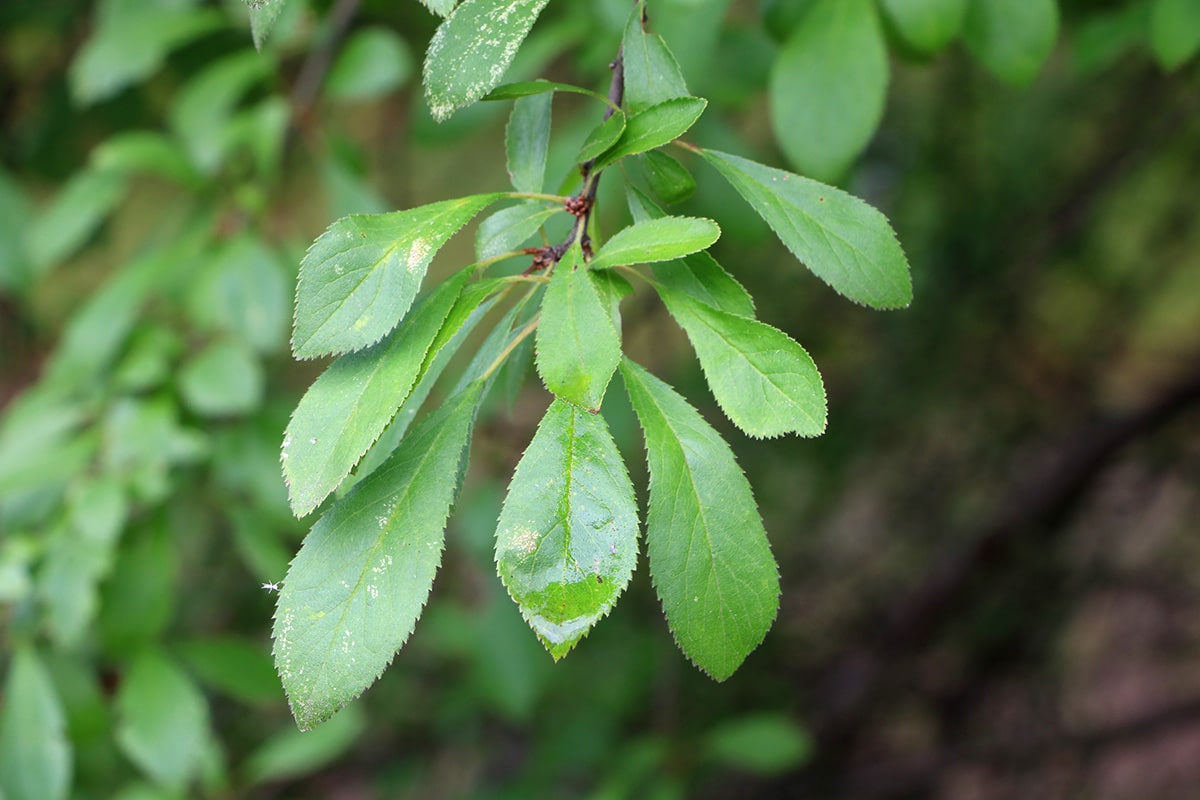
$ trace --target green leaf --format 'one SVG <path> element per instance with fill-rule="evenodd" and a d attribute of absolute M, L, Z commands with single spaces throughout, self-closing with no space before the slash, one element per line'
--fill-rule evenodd
<path fill-rule="evenodd" d="M 636 223 L 616 233 L 605 243 L 591 263 L 593 270 L 620 265 L 632 265 L 674 260 L 711 246 L 720 237 L 720 228 L 714 221 L 704 218 L 676 216 L 667 216 L 660 218 Z"/>
<path fill-rule="evenodd" d="M 542 313 L 536 336 L 536 363 L 538 372 L 547 388 L 558 397 L 591 410 L 599 409 L 606 388 L 619 363 L 621 350 L 620 335 L 613 327 L 608 310 L 602 302 L 591 271 L 580 265 L 578 248 L 573 246 L 556 266 L 542 303 Z"/>
<path fill-rule="evenodd" d="M 676 159 L 660 150 L 651 150 L 641 155 L 644 175 L 652 191 L 665 203 L 669 205 L 684 201 L 694 194 L 696 187 L 696 182 L 688 170 Z"/>
<path fill-rule="evenodd" d="M 813 740 L 796 722 L 783 714 L 771 713 L 759 713 L 722 722 L 705 736 L 704 750 L 709 758 L 744 772 L 760 775 L 777 775 L 798 767 L 808 760 L 813 751 Z"/>
<path fill-rule="evenodd" d="M 482 384 L 474 384 L 428 417 L 404 439 L 389 460 L 335 504 L 317 521 L 290 567 L 279 596 L 274 629 L 276 665 L 298 726 L 305 731 L 325 721 L 374 682 L 409 636 L 427 598 L 440 560 L 447 516 L 453 501 Z"/>
<path fill-rule="evenodd" d="M 244 702 L 258 704 L 275 703 L 279 695 L 280 683 L 270 659 L 260 642 L 228 636 L 192 640 L 179 645 L 180 656 L 200 680 L 229 696 Z"/>
<path fill-rule="evenodd" d="M 198 326 L 211 332 L 228 333 L 263 354 L 276 352 L 286 343 L 291 312 L 292 281 L 274 252 L 258 237 L 248 233 L 234 237 L 208 253 L 209 258 L 189 286 L 187 301 L 189 313 Z"/>
<path fill-rule="evenodd" d="M 642 24 L 642 4 L 637 4 L 630 16 L 623 35 L 622 50 L 624 77 L 624 102 L 630 114 L 635 114 L 666 100 L 690 96 L 679 65 L 660 35 L 645 33 Z"/>
<path fill-rule="evenodd" d="M 559 91 L 587 95 L 607 103 L 607 99 L 602 95 L 592 90 L 572 84 L 550 81 L 543 79 L 520 81 L 499 85 L 482 98 L 483 101 L 497 101 L 514 99 Z"/>
<path fill-rule="evenodd" d="M 770 75 L 769 93 L 771 120 L 775 136 L 789 161 L 801 172 L 827 182 L 840 178 L 870 141 L 882 118 L 889 75 L 886 46 L 873 0 L 818 0 L 791 34 L 776 59 Z"/>
<path fill-rule="evenodd" d="M 252 90 L 273 75 L 271 61 L 251 51 L 241 50 L 208 64 L 194 77 L 187 81 L 174 96 L 169 112 L 170 126 L 184 145 L 195 167 L 203 174 L 212 175 L 217 171 L 233 148 L 234 120 L 239 105 Z"/>
<path fill-rule="evenodd" d="M 637 559 L 638 519 L 632 485 L 603 418 L 556 399 L 547 411 L 512 478 L 497 527 L 496 557 L 499 574 L 522 614 L 556 661 L 562 657 L 611 609 L 630 578 Z"/>
<path fill-rule="evenodd" d="M 7 800 L 65 800 L 70 789 L 72 766 L 72 749 L 67 737 L 65 717 L 50 676 L 34 649 L 26 644 L 17 647 L 11 661 L 4 691 L 5 701 L 0 719 L 0 795 Z"/>
<path fill-rule="evenodd" d="M 245 773 L 250 784 L 273 782 L 298 778 L 315 773 L 328 765 L 351 749 L 367 728 L 367 715 L 358 708 L 350 707 L 315 731 L 283 730 L 273 735 L 259 748 L 249 755 L 245 764 Z"/>
<path fill-rule="evenodd" d="M 590 132 L 576 157 L 576 163 L 583 163 L 592 161 L 616 143 L 624 132 L 626 125 L 626 118 L 624 113 L 619 111 L 613 111 L 612 115 L 605 119 Z"/>
<path fill-rule="evenodd" d="M 732 155 L 713 150 L 697 151 L 722 174 L 770 226 L 786 247 L 811 271 L 840 293 L 854 301 L 877 308 L 904 307 L 912 301 L 912 290 L 907 259 L 886 218 L 872 206 L 842 191 L 799 176 Z"/>
<path fill-rule="evenodd" d="M 292 348 L 297 359 L 359 350 L 377 342 L 402 320 L 415 298 L 431 260 L 444 243 L 483 208 L 504 196 L 499 193 L 476 195 L 382 215 L 353 215 L 337 221 L 313 243 L 302 261 L 298 283 Z"/>
<path fill-rule="evenodd" d="M 420 0 L 431 12 L 445 18 L 453 11 L 458 0 Z"/>
<path fill-rule="evenodd" d="M 179 375 L 179 387 L 184 401 L 193 412 L 206 417 L 227 417 L 247 414 L 255 410 L 262 402 L 265 386 L 265 379 L 259 359 L 240 341 L 229 340 L 214 343 L 199 352 L 184 364 Z"/>
<path fill-rule="evenodd" d="M 538 193 L 543 190 L 551 125 L 552 94 L 540 94 L 516 99 L 506 129 L 506 147 L 508 171 L 511 183 L 517 191 Z"/>
<path fill-rule="evenodd" d="M 741 284 L 735 279 L 707 252 L 701 251 L 688 256 L 681 260 L 657 264 L 652 267 L 656 279 L 661 285 L 678 294 L 686 294 L 711 306 L 740 316 L 753 318 L 756 314 L 753 299 Z M 632 215 L 636 222 L 664 217 L 666 213 L 635 188 L 628 187 L 627 195 Z"/>
<path fill-rule="evenodd" d="M 673 635 L 685 654 L 715 680 L 726 680 L 762 641 L 778 610 L 779 576 L 752 493 L 728 446 L 698 412 L 663 382 L 626 358 L 621 365 L 624 383 L 645 435 L 650 476 L 650 496 L 646 522 L 646 540 L 651 574 Z"/>
<path fill-rule="evenodd" d="M 208 735 L 208 707 L 203 694 L 180 668 L 159 653 L 147 650 L 135 659 L 123 679 L 116 703 L 120 718 L 116 732 L 116 740 L 123 753 L 149 777 L 166 788 L 182 790 L 197 773 L 200 767 L 203 746 Z"/>
<path fill-rule="evenodd" d="M 257 50 L 261 51 L 265 42 L 282 11 L 287 0 L 242 0 L 246 3 L 250 22 L 253 42 Z"/>
<path fill-rule="evenodd" d="M 414 69 L 412 54 L 406 41 L 392 30 L 381 27 L 369 27 L 356 32 L 351 36 L 331 69 L 324 88 L 331 97 L 345 101 L 353 101 L 373 98 L 401 88 L 407 83 Z"/>
<path fill-rule="evenodd" d="M 292 510 L 299 518 L 309 514 L 336 488 L 384 430 L 416 384 L 430 347 L 458 298 L 472 270 L 466 269 L 437 287 L 418 304 L 409 319 L 373 347 L 338 358 L 311 386 L 295 409 L 286 431 L 280 456 Z"/>
<path fill-rule="evenodd" d="M 167 179 L 188 187 L 193 187 L 197 184 L 199 177 L 188 160 L 178 140 L 156 131 L 131 131 L 113 136 L 93 150 L 90 157 L 91 165 L 97 170 L 129 176 L 137 174 L 148 174 Z"/>
<path fill-rule="evenodd" d="M 1025 0 L 1017 4 L 1006 0 L 971 0 L 964 27 L 964 37 L 967 47 L 984 66 L 1003 81 L 1019 86 L 1028 84 L 1034 80 L 1052 51 L 1058 34 L 1059 14 L 1056 0 Z"/>
<path fill-rule="evenodd" d="M 27 289 L 32 276 L 26 238 L 31 216 L 31 205 L 23 188 L 4 171 L 0 169 L 0 291 Z"/>
<path fill-rule="evenodd" d="M 1175 70 L 1200 51 L 1200 4 L 1194 0 L 1154 0 L 1151 10 L 1149 35 L 1151 48 L 1156 58 L 1165 70 Z"/>
<path fill-rule="evenodd" d="M 83 245 L 126 194 L 127 180 L 121 174 L 95 170 L 84 170 L 74 175 L 54 199 L 49 207 L 36 217 L 28 232 L 27 249 L 35 271 L 42 273 L 71 255 Z"/>
<path fill-rule="evenodd" d="M 429 45 L 424 66 L 425 95 L 433 117 L 440 122 L 446 120 L 457 110 L 472 104 L 498 85 L 521 44 L 548 0 L 464 0 L 437 29 Z"/>
<path fill-rule="evenodd" d="M 969 0 L 881 0 L 882 10 L 905 42 L 920 53 L 933 54 L 945 48 L 962 30 Z"/>
<path fill-rule="evenodd" d="M 629 155 L 645 152 L 669 143 L 690 129 L 703 112 L 708 103 L 705 99 L 693 97 L 682 97 L 664 101 L 631 116 L 627 119 L 625 131 L 613 147 L 596 160 L 596 168 L 601 168 Z"/>
<path fill-rule="evenodd" d="M 686 332 L 697 354 L 711 390 L 725 414 L 744 432 L 755 437 L 773 437 L 792 432 L 805 436 L 819 436 L 826 427 L 826 404 L 824 388 L 817 367 L 802 347 L 784 333 L 759 321 L 727 313 L 697 301 L 685 294 L 675 294 L 661 285 L 656 285 L 668 309 Z"/>
<path fill-rule="evenodd" d="M 476 237 L 476 256 L 480 261 L 492 258 L 519 248 L 535 234 L 549 218 L 561 210 L 558 206 L 547 207 L 544 203 L 531 201 L 503 209 L 484 219 L 477 228 Z"/>

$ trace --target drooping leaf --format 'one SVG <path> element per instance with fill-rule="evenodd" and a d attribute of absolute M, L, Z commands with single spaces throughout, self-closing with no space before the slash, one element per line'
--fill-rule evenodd
<path fill-rule="evenodd" d="M 729 447 L 697 411 L 664 383 L 627 359 L 621 364 L 624 383 L 645 435 L 650 476 L 650 496 L 646 522 L 647 549 L 652 577 L 669 625 L 679 646 L 694 663 L 717 681 L 727 679 L 763 639 L 778 610 L 779 584 L 777 569 L 752 492 Z"/>
<path fill-rule="evenodd" d="M 691 296 L 711 306 L 740 316 L 754 318 L 755 306 L 752 298 L 742 285 L 735 279 L 706 251 L 699 251 L 681 260 L 657 264 L 652 267 L 656 280 L 670 291 Z M 627 198 L 634 221 L 640 222 L 665 216 L 665 212 L 634 187 L 627 187 Z"/>
<path fill-rule="evenodd" d="M 905 43 L 921 53 L 935 53 L 943 49 L 961 32 L 969 0 L 881 0 L 881 7 Z"/>
<path fill-rule="evenodd" d="M 548 389 L 560 398 L 588 409 L 598 409 L 607 386 L 620 360 L 620 336 L 611 323 L 609 311 L 601 301 L 591 271 L 579 264 L 579 249 L 573 246 L 556 266 L 542 304 L 542 315 L 536 334 L 536 363 L 539 374 Z"/>
<path fill-rule="evenodd" d="M 373 98 L 402 88 L 411 77 L 414 69 L 413 58 L 406 40 L 392 30 L 384 27 L 370 27 L 355 32 L 347 41 L 345 46 L 331 69 L 325 84 L 325 91 L 335 99 L 352 101 Z"/>
<path fill-rule="evenodd" d="M 450 400 L 414 428 L 385 463 L 335 504 L 317 521 L 291 565 L 279 595 L 273 635 L 276 665 L 298 726 L 305 731 L 326 720 L 375 681 L 411 633 L 429 593 L 441 556 L 446 519 L 453 501 L 482 384 L 476 384 Z"/>
<path fill-rule="evenodd" d="M 722 311 L 657 285 L 668 310 L 686 332 L 697 354 L 709 385 L 722 410 L 743 432 L 755 437 L 773 437 L 793 432 L 806 436 L 819 436 L 826 426 L 826 404 L 823 383 L 815 364 L 802 347 L 784 333 L 762 322 Z"/>
<path fill-rule="evenodd" d="M 1006 0 L 972 0 L 967 13 L 963 35 L 969 50 L 988 70 L 1005 82 L 1018 86 L 1025 85 L 1034 80 L 1053 49 L 1058 32 L 1059 16 L 1057 0 L 1025 0 L 1017 4 Z"/>
<path fill-rule="evenodd" d="M 676 159 L 660 150 L 651 150 L 641 155 L 644 174 L 651 190 L 665 203 L 669 205 L 684 201 L 693 195 L 696 188 L 696 182 L 688 170 Z"/>
<path fill-rule="evenodd" d="M 383 215 L 352 215 L 336 222 L 314 242 L 302 261 L 299 277 L 292 348 L 297 359 L 359 350 L 380 340 L 402 320 L 416 296 L 432 258 L 445 242 L 483 208 L 504 196 L 497 193 L 470 196 Z"/>
<path fill-rule="evenodd" d="M 1192 58 L 1200 49 L 1200 4 L 1193 0 L 1154 0 L 1151 8 L 1149 37 L 1152 51 L 1164 69 L 1174 70 Z"/>
<path fill-rule="evenodd" d="M 785 43 L 771 70 L 769 89 L 771 120 L 777 141 L 792 164 L 801 172 L 823 181 L 837 180 L 867 145 L 882 119 L 889 73 L 886 46 L 873 0 L 817 0 Z"/>
<path fill-rule="evenodd" d="M 614 146 L 597 159 L 596 167 L 601 168 L 626 156 L 644 152 L 669 143 L 690 129 L 706 108 L 707 100 L 695 97 L 682 97 L 664 101 L 629 117 L 623 134 Z"/>
<path fill-rule="evenodd" d="M 247 6 L 253 41 L 257 50 L 261 51 L 266 40 L 274 26 L 284 7 L 286 0 L 244 0 Z"/>
<path fill-rule="evenodd" d="M 771 227 L 786 247 L 811 271 L 840 293 L 854 301 L 877 308 L 894 308 L 908 305 L 913 297 L 907 259 L 887 219 L 877 210 L 861 200 L 835 188 L 736 156 L 713 150 L 699 150 L 700 154 L 722 174 Z"/>
<path fill-rule="evenodd" d="M 560 207 L 548 207 L 543 203 L 531 201 L 503 209 L 484 219 L 480 224 L 476 233 L 476 257 L 482 261 L 511 251 L 520 246 L 536 233 L 549 218 L 560 211 Z"/>
<path fill-rule="evenodd" d="M 496 557 L 499 574 L 522 614 L 556 661 L 562 657 L 611 609 L 630 579 L 637 557 L 638 520 L 632 485 L 603 417 L 559 400 L 553 401 L 513 475 L 497 527 Z"/>
<path fill-rule="evenodd" d="M 281 453 L 282 466 L 293 512 L 300 518 L 311 512 L 335 489 L 384 430 L 417 382 L 429 349 L 470 276 L 468 268 L 438 286 L 418 304 L 409 318 L 375 346 L 340 357 L 314 382 L 298 404 L 287 427 Z"/>
<path fill-rule="evenodd" d="M 660 218 L 636 223 L 616 233 L 605 243 L 591 263 L 593 270 L 620 265 L 642 264 L 673 260 L 705 249 L 715 243 L 720 235 L 720 228 L 714 221 L 704 218 L 676 216 L 666 216 Z"/>
<path fill-rule="evenodd" d="M 10 663 L 4 691 L 4 705 L 0 713 L 0 795 L 7 800 L 64 800 L 70 791 L 72 767 L 72 749 L 67 737 L 65 716 L 50 676 L 34 649 L 27 645 L 17 647 Z"/>
<path fill-rule="evenodd" d="M 181 791 L 200 769 L 203 745 L 208 735 L 208 706 L 203 695 L 193 682 L 176 664 L 157 652 L 148 649 L 136 658 L 123 679 L 117 701 L 119 717 L 115 738 L 123 753 L 159 785 Z"/>
<path fill-rule="evenodd" d="M 521 44 L 548 0 L 464 0 L 437 29 L 428 48 L 424 69 L 425 96 L 434 120 L 445 121 L 456 111 L 477 101 L 498 85 Z"/>
<path fill-rule="evenodd" d="M 624 77 L 624 98 L 626 107 L 631 114 L 635 114 L 661 102 L 670 99 L 690 96 L 679 65 L 660 35 L 645 32 L 642 23 L 642 7 L 639 3 L 631 14 L 623 35 L 622 50 Z"/>
<path fill-rule="evenodd" d="M 614 111 L 611 115 L 600 123 L 590 132 L 575 159 L 577 163 L 582 163 L 592 161 L 616 143 L 623 133 L 626 125 L 626 118 L 624 112 Z"/>
<path fill-rule="evenodd" d="M 506 146 L 508 171 L 511 183 L 516 191 L 540 193 L 543 189 L 551 126 L 552 94 L 539 94 L 518 98 L 514 103 L 506 130 Z"/>

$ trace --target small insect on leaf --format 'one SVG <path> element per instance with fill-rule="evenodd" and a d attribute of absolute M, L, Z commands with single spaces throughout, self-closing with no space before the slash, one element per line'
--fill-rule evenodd
<path fill-rule="evenodd" d="M 273 582 L 262 583 L 261 588 L 269 592 L 273 591 L 278 593 L 280 589 L 280 584 Z"/>

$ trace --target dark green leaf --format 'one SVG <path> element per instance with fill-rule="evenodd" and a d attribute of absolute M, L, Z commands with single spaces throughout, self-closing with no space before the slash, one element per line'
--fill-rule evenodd
<path fill-rule="evenodd" d="M 631 115 L 669 99 L 690 96 L 678 64 L 660 35 L 645 33 L 642 24 L 642 9 L 639 3 L 631 14 L 624 33 L 622 45 L 624 76 L 624 101 Z"/>
<path fill-rule="evenodd" d="M 370 348 L 340 357 L 312 384 L 294 411 L 283 441 L 281 458 L 292 510 L 299 518 L 308 514 L 341 482 L 387 426 L 419 378 L 426 355 L 471 274 L 468 268 L 437 287 L 417 305 L 409 319 L 383 340 Z"/>
<path fill-rule="evenodd" d="M 1168 70 L 1174 70 L 1192 58 L 1200 49 L 1200 4 L 1194 0 L 1154 0 L 1151 10 L 1150 23 L 1150 42 L 1152 51 L 1161 65 Z"/>
<path fill-rule="evenodd" d="M 243 0 L 247 5 L 253 41 L 257 50 L 261 51 L 266 40 L 285 5 L 286 0 Z"/>
<path fill-rule="evenodd" d="M 474 103 L 499 84 L 519 47 L 548 0 L 464 0 L 437 29 L 428 48 L 424 70 L 425 95 L 433 117 L 440 122 L 446 120 L 457 110 Z"/>
<path fill-rule="evenodd" d="M 240 341 L 229 340 L 213 343 L 197 353 L 184 364 L 179 375 L 179 386 L 184 402 L 194 413 L 209 417 L 228 417 L 250 413 L 261 404 L 265 386 L 265 379 L 259 358 Z"/>
<path fill-rule="evenodd" d="M 886 218 L 870 205 L 842 191 L 793 174 L 715 150 L 699 150 L 700 154 L 720 172 L 771 227 L 787 248 L 811 271 L 839 292 L 854 301 L 878 308 L 894 308 L 908 305 L 913 297 L 907 259 Z"/>
<path fill-rule="evenodd" d="M 181 791 L 199 771 L 203 747 L 208 735 L 208 707 L 203 694 L 180 668 L 157 652 L 146 651 L 136 658 L 123 679 L 116 703 L 120 718 L 116 732 L 116 740 L 124 754 L 158 784 Z"/>
<path fill-rule="evenodd" d="M 22 645 L 17 647 L 10 663 L 4 694 L 5 701 L 0 717 L 0 795 L 7 800 L 62 800 L 67 797 L 71 786 L 72 752 L 66 733 L 65 718 L 50 676 L 32 646 Z"/>
<path fill-rule="evenodd" d="M 550 217 L 562 210 L 556 206 L 547 207 L 544 203 L 532 201 L 503 209 L 484 219 L 480 224 L 476 233 L 476 258 L 482 261 L 501 255 L 520 247 L 534 235 Z"/>
<path fill-rule="evenodd" d="M 723 411 L 743 432 L 755 437 L 772 437 L 794 432 L 804 436 L 818 436 L 824 431 L 826 423 L 826 405 L 824 388 L 815 364 L 803 348 L 784 333 L 759 321 L 733 315 L 696 301 L 686 294 L 675 294 L 658 284 L 660 293 L 669 310 L 686 332 L 697 354 L 709 385 Z"/>
<path fill-rule="evenodd" d="M 1018 86 L 1027 84 L 1034 80 L 1053 49 L 1058 32 L 1059 14 L 1056 0 L 1025 0 L 1015 3 L 1005 0 L 971 0 L 964 27 L 964 38 L 968 48 L 985 67 L 1002 80 Z"/>
<path fill-rule="evenodd" d="M 239 105 L 248 93 L 272 75 L 272 67 L 269 60 L 251 51 L 241 50 L 208 64 L 175 93 L 169 113 L 170 124 L 176 135 L 183 143 L 195 167 L 204 174 L 213 174 L 219 169 L 234 146 L 234 121 Z"/>
<path fill-rule="evenodd" d="M 601 168 L 626 156 L 644 152 L 669 143 L 690 129 L 703 112 L 708 103 L 705 99 L 693 97 L 682 97 L 664 101 L 648 108 L 628 118 L 625 130 L 618 142 L 597 160 L 596 167 Z"/>
<path fill-rule="evenodd" d="M 883 115 L 888 79 L 887 50 L 873 0 L 818 0 L 792 33 L 773 64 L 769 89 L 771 119 L 776 138 L 791 163 L 801 172 L 826 181 L 838 179 L 870 141 Z"/>
<path fill-rule="evenodd" d="M 328 76 L 325 87 L 330 96 L 340 100 L 361 100 L 373 98 L 401 88 L 407 83 L 413 72 L 413 58 L 406 40 L 390 29 L 381 27 L 368 27 L 355 32 L 348 40 Z"/>
<path fill-rule="evenodd" d="M 638 519 L 633 490 L 623 463 L 602 416 L 588 412 L 557 399 L 548 410 L 514 473 L 497 527 L 496 558 L 500 577 L 530 625 L 556 661 L 563 656 L 611 609 L 629 581 L 637 556 Z"/>
<path fill-rule="evenodd" d="M 881 0 L 882 9 L 904 41 L 918 52 L 933 54 L 944 48 L 961 32 L 969 0 Z"/>
<path fill-rule="evenodd" d="M 317 772 L 331 763 L 351 749 L 367 728 L 367 715 L 357 707 L 350 707 L 315 731 L 284 730 L 275 734 L 247 758 L 245 768 L 246 777 L 252 784 L 293 779 Z"/>
<path fill-rule="evenodd" d="M 615 110 L 610 116 L 595 127 L 589 134 L 576 157 L 576 162 L 581 163 L 592 161 L 609 148 L 615 144 L 625 130 L 626 120 L 625 113 Z"/>
<path fill-rule="evenodd" d="M 446 521 L 455 493 L 482 384 L 473 384 L 413 429 L 388 461 L 327 510 L 313 528 L 292 563 L 279 596 L 274 629 L 276 664 L 298 726 L 305 731 L 325 721 L 374 682 L 410 635 L 430 591 L 441 556 Z"/>
<path fill-rule="evenodd" d="M 383 215 L 354 215 L 337 221 L 313 243 L 302 262 L 297 290 L 293 350 L 298 359 L 359 350 L 377 342 L 402 320 L 415 298 L 431 260 L 447 240 L 483 208 L 501 198 L 501 194 L 481 194 Z"/>
<path fill-rule="evenodd" d="M 559 91 L 587 95 L 603 100 L 603 96 L 592 90 L 570 84 L 539 79 L 528 81 L 519 81 L 498 86 L 481 99 L 485 101 L 496 101 L 520 98 Z"/>
<path fill-rule="evenodd" d="M 783 714 L 763 713 L 734 719 L 721 723 L 707 734 L 704 748 L 708 756 L 716 761 L 742 771 L 760 775 L 775 775 L 794 769 L 807 761 L 813 750 L 812 738 L 793 720 Z"/>
<path fill-rule="evenodd" d="M 506 129 L 506 146 L 508 170 L 511 183 L 516 190 L 522 192 L 541 192 L 543 188 L 551 126 L 552 94 L 540 94 L 516 99 Z"/>
<path fill-rule="evenodd" d="M 676 216 L 666 216 L 659 218 L 636 223 L 616 233 L 605 243 L 591 263 L 593 270 L 620 265 L 632 265 L 674 260 L 705 249 L 715 243 L 720 235 L 720 227 L 710 219 Z"/>
<path fill-rule="evenodd" d="M 259 641 L 228 637 L 198 639 L 179 645 L 179 651 L 182 658 L 201 681 L 230 696 L 244 702 L 259 704 L 277 702 L 280 690 L 280 682 L 269 657 Z"/>
<path fill-rule="evenodd" d="M 606 388 L 620 360 L 620 336 L 611 323 L 609 311 L 601 301 L 592 272 L 579 264 L 578 248 L 573 246 L 556 266 L 542 304 L 542 313 L 536 336 L 536 366 L 545 386 L 558 397 L 591 410 L 599 409 Z"/>
<path fill-rule="evenodd" d="M 646 540 L 651 573 L 669 625 L 681 649 L 698 667 L 717 680 L 727 679 L 762 640 L 777 614 L 779 591 L 778 573 L 751 490 L 726 442 L 680 395 L 637 365 L 627 360 L 621 364 L 625 385 L 645 435 L 650 475 L 650 498 L 646 521 Z"/>
<path fill-rule="evenodd" d="M 645 178 L 652 191 L 665 203 L 669 205 L 684 201 L 693 195 L 696 188 L 695 180 L 690 173 L 678 160 L 659 150 L 651 150 L 642 155 Z"/>

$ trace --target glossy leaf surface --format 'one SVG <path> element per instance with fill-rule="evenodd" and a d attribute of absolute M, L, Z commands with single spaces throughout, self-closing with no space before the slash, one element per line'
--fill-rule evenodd
<path fill-rule="evenodd" d="M 679 646 L 698 667 L 717 680 L 727 679 L 762 640 L 777 614 L 779 591 L 778 571 L 749 485 L 721 436 L 673 389 L 627 359 L 621 364 L 625 386 L 645 435 L 650 476 L 650 496 L 646 522 L 647 549 L 652 577 L 669 625 Z"/>
<path fill-rule="evenodd" d="M 352 352 L 374 344 L 395 327 L 406 314 L 416 296 L 432 258 L 445 242 L 483 208 L 500 198 L 501 194 L 481 194 L 381 215 L 352 215 L 336 222 L 314 242 L 302 261 L 298 285 L 292 347 L 296 358 L 311 358 L 330 354 Z"/>
<path fill-rule="evenodd" d="M 614 111 L 612 115 L 597 125 L 588 135 L 575 159 L 578 164 L 594 160 L 616 143 L 623 133 L 626 126 L 626 117 L 624 113 L 619 111 Z"/>
<path fill-rule="evenodd" d="M 434 120 L 445 121 L 457 110 L 473 103 L 498 85 L 521 44 L 548 0 L 466 0 L 459 4 L 436 31 L 428 48 L 424 69 L 425 95 Z"/>
<path fill-rule="evenodd" d="M 408 319 L 380 342 L 368 349 L 341 356 L 314 382 L 298 404 L 287 427 L 281 454 L 282 466 L 293 512 L 299 517 L 309 513 L 334 490 L 384 430 L 417 381 L 429 349 L 465 285 L 471 271 L 465 269 L 436 288 L 418 304 Z"/>
<path fill-rule="evenodd" d="M 632 485 L 603 417 L 559 400 L 554 400 L 515 471 L 497 527 L 496 557 L 499 574 L 523 615 L 555 660 L 562 657 L 611 609 L 629 581 L 637 556 L 638 519 Z"/>
<path fill-rule="evenodd" d="M 894 308 L 908 305 L 913 297 L 908 263 L 894 232 L 883 214 L 865 202 L 835 188 L 736 156 L 713 150 L 699 150 L 700 154 L 722 174 L 771 227 L 786 247 L 812 272 L 849 299 L 875 308 Z"/>
<path fill-rule="evenodd" d="M 626 156 L 644 152 L 669 143 L 690 129 L 703 112 L 708 103 L 705 99 L 693 97 L 682 97 L 664 101 L 629 117 L 623 134 L 614 146 L 597 160 L 597 167 L 606 166 Z"/>
<path fill-rule="evenodd" d="M 674 260 L 707 248 L 717 241 L 720 235 L 720 228 L 714 221 L 704 218 L 676 216 L 667 216 L 636 223 L 614 234 L 603 246 L 591 263 L 593 270 L 620 265 L 632 265 Z"/>
<path fill-rule="evenodd" d="M 415 427 L 386 462 L 319 518 L 291 565 L 279 595 L 273 635 L 276 665 L 298 726 L 305 731 L 326 720 L 375 681 L 411 633 L 429 593 L 441 557 L 446 519 L 453 501 L 481 387 L 479 383 L 456 396 Z"/>

